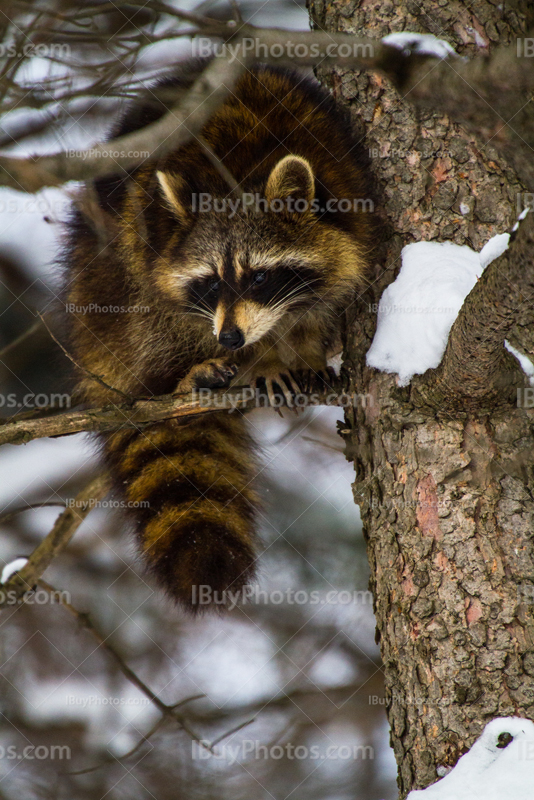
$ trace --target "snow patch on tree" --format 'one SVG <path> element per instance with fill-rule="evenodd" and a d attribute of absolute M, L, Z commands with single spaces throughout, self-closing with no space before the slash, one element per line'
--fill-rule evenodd
<path fill-rule="evenodd" d="M 526 719 L 510 717 L 495 719 L 487 724 L 481 736 L 467 753 L 461 757 L 456 765 L 445 777 L 426 789 L 409 792 L 407 800 L 490 800 L 532 800 L 534 789 L 534 723 Z"/>
<path fill-rule="evenodd" d="M 507 350 L 517 359 L 524 373 L 528 376 L 530 385 L 534 387 L 534 365 L 529 357 L 519 351 L 515 348 L 505 339 L 504 345 Z"/>
<path fill-rule="evenodd" d="M 399 386 L 407 386 L 414 375 L 439 366 L 446 348 L 449 333 L 464 301 L 489 263 L 502 254 L 508 247 L 510 237 L 507 233 L 498 235 L 489 240 L 479 254 L 467 246 L 456 245 L 450 242 L 419 242 L 408 245 L 402 249 L 402 267 L 396 280 L 386 288 L 379 303 L 376 335 L 367 354 L 367 365 L 389 373 L 397 373 Z"/>
<path fill-rule="evenodd" d="M 434 56 L 440 58 L 445 58 L 449 56 L 459 57 L 453 47 L 446 41 L 431 34 L 424 34 L 412 32 L 400 32 L 390 34 L 382 38 L 383 43 L 401 50 L 406 55 L 413 53 L 420 55 L 425 55 Z"/>

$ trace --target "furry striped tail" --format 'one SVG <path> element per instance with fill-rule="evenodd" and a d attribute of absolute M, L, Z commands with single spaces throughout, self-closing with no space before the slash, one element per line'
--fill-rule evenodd
<path fill-rule="evenodd" d="M 256 473 L 253 446 L 242 417 L 224 412 L 211 414 L 188 421 L 168 420 L 141 431 L 130 429 L 110 434 L 106 440 L 105 450 L 119 493 L 127 503 L 136 523 L 141 552 L 149 569 L 170 596 L 192 611 L 202 611 L 223 603 L 226 592 L 235 593 L 254 577 L 255 536 L 254 515 L 257 499 L 251 484 Z"/>

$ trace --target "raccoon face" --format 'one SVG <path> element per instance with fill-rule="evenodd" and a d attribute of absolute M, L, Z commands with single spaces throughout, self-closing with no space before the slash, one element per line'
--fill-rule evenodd
<path fill-rule="evenodd" d="M 314 175 L 308 162 L 296 156 L 286 156 L 271 170 L 262 194 L 266 202 L 262 210 L 243 213 L 229 210 L 192 215 L 190 199 L 180 177 L 158 173 L 159 182 L 167 202 L 186 232 L 179 253 L 179 265 L 161 274 L 159 283 L 178 300 L 186 313 L 201 317 L 210 325 L 219 343 L 231 351 L 256 343 L 269 333 L 276 335 L 347 290 L 347 281 L 340 263 L 352 270 L 350 285 L 354 286 L 354 265 L 350 250 L 356 249 L 351 237 L 320 222 L 313 210 Z M 299 199 L 304 210 L 294 211 Z"/>
<path fill-rule="evenodd" d="M 257 341 L 272 330 L 283 317 L 292 317 L 296 319 L 317 303 L 318 291 L 323 282 L 315 269 L 303 262 L 284 260 L 283 252 L 276 258 L 268 259 L 260 253 L 245 253 L 241 249 L 238 256 L 229 252 L 227 262 L 222 270 L 194 280 L 188 285 L 188 300 L 193 309 L 203 309 L 212 320 L 214 333 L 220 344 L 231 350 L 236 350 Z M 244 265 L 240 268 L 236 265 L 240 262 Z"/>

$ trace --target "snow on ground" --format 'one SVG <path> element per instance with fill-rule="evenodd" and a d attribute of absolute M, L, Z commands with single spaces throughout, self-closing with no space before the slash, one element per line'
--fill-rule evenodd
<path fill-rule="evenodd" d="M 499 718 L 489 722 L 481 736 L 446 777 L 424 790 L 414 791 L 409 794 L 407 800 L 531 800 L 534 796 L 534 722 L 519 718 Z"/>
<path fill-rule="evenodd" d="M 448 242 L 418 242 L 403 247 L 401 270 L 396 280 L 386 288 L 379 303 L 377 331 L 367 355 L 367 365 L 388 373 L 397 373 L 399 386 L 407 386 L 414 374 L 422 374 L 428 369 L 437 367 L 440 363 L 447 344 L 449 332 L 464 301 L 488 264 L 503 253 L 509 245 L 509 234 L 501 234 L 492 238 L 479 253 L 466 246 L 461 246 Z"/>

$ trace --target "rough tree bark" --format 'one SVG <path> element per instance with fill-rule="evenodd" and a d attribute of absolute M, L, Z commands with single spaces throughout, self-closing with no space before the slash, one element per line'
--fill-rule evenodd
<path fill-rule="evenodd" d="M 346 347 L 347 363 L 356 392 L 372 397 L 373 403 L 347 413 L 346 449 L 356 467 L 355 500 L 360 505 L 368 547 L 377 626 L 385 672 L 387 709 L 402 798 L 413 788 L 423 788 L 438 779 L 437 766 L 451 766 L 471 746 L 489 720 L 497 716 L 516 715 L 534 719 L 534 620 L 531 596 L 534 580 L 533 414 L 516 403 L 517 365 L 502 349 L 503 338 L 510 337 L 532 355 L 532 311 L 534 295 L 534 226 L 528 221 L 507 254 L 491 265 L 470 296 L 451 334 L 444 363 L 400 390 L 393 377 L 365 367 L 365 356 L 375 330 L 377 300 L 399 270 L 401 246 L 417 240 L 451 241 L 480 250 L 492 235 L 510 230 L 517 216 L 517 200 L 530 184 L 530 170 L 506 160 L 516 133 L 505 125 L 515 110 L 476 129 L 477 115 L 465 118 L 465 107 L 471 104 L 469 85 L 459 97 L 457 73 L 433 60 L 422 67 L 415 90 L 398 91 L 386 79 L 372 73 L 329 68 L 317 73 L 365 131 L 382 208 L 390 227 L 372 285 L 351 311 Z M 379 37 L 402 30 L 432 33 L 449 41 L 461 55 L 475 56 L 499 43 L 514 46 L 533 23 L 526 2 L 498 6 L 486 0 L 464 4 L 437 0 L 369 3 L 362 0 L 308 0 L 315 28 Z M 444 100 L 433 85 L 432 71 L 439 68 Z M 505 99 L 494 102 L 502 110 Z"/>

